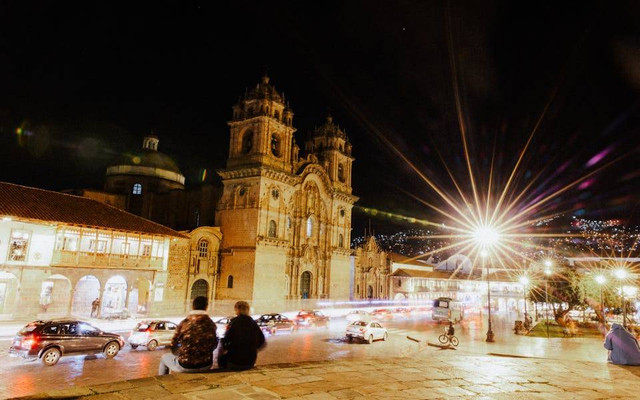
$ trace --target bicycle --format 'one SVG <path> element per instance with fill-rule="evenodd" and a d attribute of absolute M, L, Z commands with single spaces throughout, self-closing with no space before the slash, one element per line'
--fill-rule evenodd
<path fill-rule="evenodd" d="M 438 337 L 439 342 L 444 345 L 445 344 L 450 344 L 454 346 L 454 347 L 458 347 L 459 341 L 457 337 L 453 335 L 448 335 L 444 333 Z"/>

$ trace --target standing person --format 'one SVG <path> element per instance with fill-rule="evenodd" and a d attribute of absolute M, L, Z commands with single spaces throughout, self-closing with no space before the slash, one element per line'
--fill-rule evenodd
<path fill-rule="evenodd" d="M 96 317 L 98 316 L 98 312 L 97 312 L 99 308 L 100 302 L 99 298 L 96 298 L 92 303 L 91 313 L 91 317 L 94 317 L 94 313 Z"/>
<path fill-rule="evenodd" d="M 222 341 L 222 346 L 221 353 L 218 357 L 218 364 L 220 368 L 234 370 L 245 370 L 253 367 L 257 359 L 257 351 L 265 345 L 265 339 L 263 333 L 255 321 L 250 316 L 250 307 L 248 303 L 244 301 L 239 301 L 235 303 L 234 308 L 237 316 L 230 321 L 228 329 Z"/>
<path fill-rule="evenodd" d="M 172 353 L 168 353 L 163 355 L 160 361 L 158 375 L 167 375 L 169 371 L 190 373 L 188 372 L 204 372 L 210 369 L 213 363 L 213 353 L 218 343 L 216 332 L 216 325 L 206 313 L 208 302 L 207 298 L 203 296 L 198 296 L 193 301 L 193 309 L 183 321 L 178 326 L 171 342 L 171 347 Z"/>

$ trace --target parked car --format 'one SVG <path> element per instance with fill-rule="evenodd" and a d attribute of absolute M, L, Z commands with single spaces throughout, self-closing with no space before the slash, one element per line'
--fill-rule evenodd
<path fill-rule="evenodd" d="M 102 353 L 109 359 L 116 356 L 125 343 L 124 339 L 118 334 L 104 332 L 88 323 L 82 321 L 66 319 L 58 319 L 60 320 L 34 321 L 26 325 L 14 338 L 9 351 L 10 356 L 28 359 L 41 359 L 46 366 L 53 366 L 58 362 L 61 356 L 87 354 L 95 354 Z"/>
<path fill-rule="evenodd" d="M 370 345 L 375 340 L 380 340 L 386 341 L 388 337 L 388 332 L 378 321 L 355 321 L 347 326 L 346 332 L 346 336 L 349 342 L 352 342 L 354 338 L 357 339 L 367 341 Z"/>
<path fill-rule="evenodd" d="M 216 327 L 216 334 L 218 338 L 222 338 L 225 336 L 226 332 L 229 328 L 230 321 L 236 316 L 227 316 L 229 317 L 222 318 L 215 321 Z"/>
<path fill-rule="evenodd" d="M 132 349 L 135 349 L 140 346 L 146 347 L 148 351 L 153 351 L 159 346 L 166 346 L 170 344 L 177 327 L 173 322 L 162 320 L 151 320 L 139 322 L 129 336 L 128 341 Z"/>
<path fill-rule="evenodd" d="M 283 315 L 275 313 L 269 314 L 264 314 L 255 321 L 261 329 L 265 332 L 274 335 L 278 332 L 287 331 L 292 333 L 296 328 L 295 322 Z"/>
<path fill-rule="evenodd" d="M 346 319 L 347 321 L 352 322 L 362 320 L 370 320 L 371 316 L 369 312 L 362 310 L 354 310 L 347 314 Z"/>
<path fill-rule="evenodd" d="M 330 318 L 322 313 L 321 311 L 315 310 L 308 310 L 306 311 L 300 311 L 295 318 L 295 322 L 298 327 L 316 327 L 320 326 L 329 328 L 329 322 Z"/>

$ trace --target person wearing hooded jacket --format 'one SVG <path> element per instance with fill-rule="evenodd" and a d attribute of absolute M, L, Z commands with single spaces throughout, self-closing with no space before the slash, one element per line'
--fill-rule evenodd
<path fill-rule="evenodd" d="M 612 326 L 605 339 L 604 346 L 605 349 L 609 350 L 608 361 L 614 364 L 623 365 L 640 365 L 640 347 L 636 338 L 625 328 L 619 324 L 615 323 Z"/>

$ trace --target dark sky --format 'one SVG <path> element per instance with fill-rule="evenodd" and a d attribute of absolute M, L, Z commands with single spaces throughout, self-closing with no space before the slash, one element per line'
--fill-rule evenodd
<path fill-rule="evenodd" d="M 600 218 L 638 218 L 640 118 L 640 8 L 637 2 L 559 2 L 363 1 L 281 2 L 275 1 L 77 2 L 15 2 L 0 3 L 0 180 L 53 189 L 101 187 L 106 166 L 119 153 L 139 147 L 143 135 L 153 129 L 160 138 L 160 150 L 177 158 L 190 184 L 196 184 L 202 167 L 212 171 L 223 166 L 228 149 L 227 121 L 236 98 L 267 70 L 274 85 L 291 101 L 298 144 L 330 109 L 336 122 L 345 127 L 354 146 L 354 193 L 362 198 L 357 205 L 439 222 L 443 219 L 412 196 L 446 208 L 442 199 L 421 180 L 399 153 L 450 194 L 456 191 L 445 165 L 458 180 L 464 193 L 471 196 L 456 107 L 457 92 L 467 132 L 472 166 L 479 187 L 486 191 L 492 156 L 494 160 L 494 197 L 506 180 L 542 111 L 549 106 L 529 147 L 508 198 L 512 198 L 540 173 L 519 203 L 528 204 L 622 156 L 626 156 L 534 211 L 533 216 L 557 212 Z M 354 230 L 357 236 L 369 220 L 378 231 L 393 230 L 397 220 L 356 210 Z M 17 136 L 16 129 L 20 127 L 29 135 Z"/>

